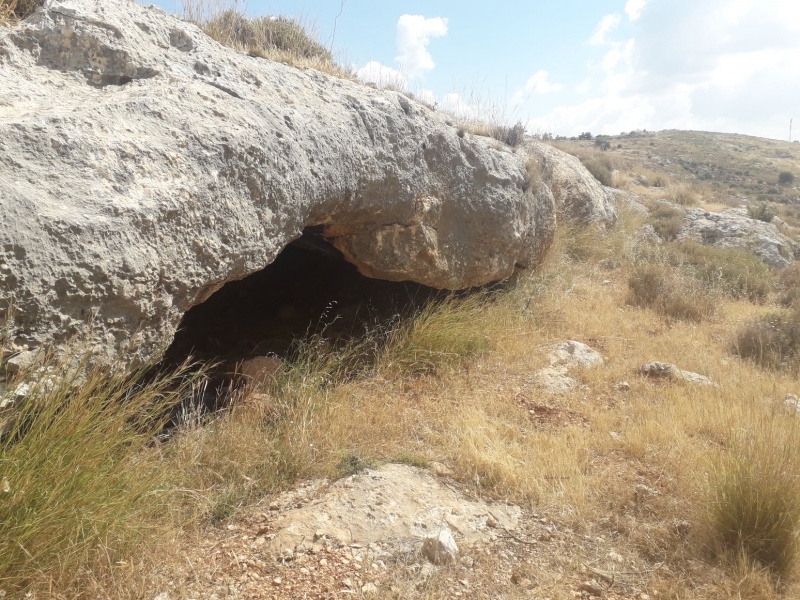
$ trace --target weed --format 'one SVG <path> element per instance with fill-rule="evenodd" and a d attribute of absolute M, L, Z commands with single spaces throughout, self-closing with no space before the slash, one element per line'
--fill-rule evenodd
<path fill-rule="evenodd" d="M 612 171 L 609 164 L 593 159 L 583 161 L 584 167 L 593 175 L 595 179 L 603 185 L 610 187 L 613 182 Z"/>
<path fill-rule="evenodd" d="M 740 427 L 734 430 L 729 450 L 723 455 L 713 474 L 710 507 L 710 523 L 723 554 L 746 557 L 748 563 L 760 564 L 768 568 L 779 578 L 784 579 L 790 574 L 798 553 L 797 529 L 800 522 L 800 475 L 796 458 L 798 440 L 797 427 L 781 428 L 776 423 L 777 415 L 765 418 L 753 428 Z"/>
<path fill-rule="evenodd" d="M 756 206 L 748 206 L 748 213 L 750 218 L 762 221 L 768 223 L 772 221 L 775 216 L 775 212 L 771 210 L 765 202 L 761 202 Z"/>
<path fill-rule="evenodd" d="M 709 286 L 724 293 L 733 298 L 745 298 L 753 302 L 764 302 L 772 290 L 775 283 L 773 273 L 761 259 L 742 249 L 736 248 L 722 248 L 707 246 L 694 242 L 684 242 L 669 247 L 668 250 L 671 254 L 671 262 L 676 266 L 682 266 L 688 269 L 690 273 Z"/>
<path fill-rule="evenodd" d="M 487 307 L 487 299 L 478 293 L 464 298 L 448 297 L 443 300 L 431 302 L 409 321 L 401 323 L 388 334 L 386 345 L 380 357 L 378 368 L 381 373 L 411 376 L 436 373 L 453 369 L 473 357 L 489 349 L 490 345 L 485 326 L 485 314 Z"/>
<path fill-rule="evenodd" d="M 28 386 L 28 393 L 7 421 L 5 434 L 0 443 L 0 469 L 5 487 L 0 508 L 0 581 L 4 589 L 22 593 L 34 585 L 68 586 L 78 571 L 93 565 L 125 559 L 140 540 L 152 535 L 166 503 L 165 492 L 166 472 L 160 462 L 146 459 L 153 436 L 162 431 L 171 409 L 190 389 L 197 377 L 185 377 L 185 367 L 169 377 L 146 382 L 143 369 L 127 377 L 99 368 L 89 368 L 85 359 L 64 364 L 52 362 L 12 384 Z"/>
<path fill-rule="evenodd" d="M 697 280 L 668 265 L 653 263 L 645 263 L 635 266 L 628 280 L 629 290 L 628 303 L 635 306 L 648 307 L 667 318 L 697 322 L 707 319 L 715 313 L 717 301 L 713 294 Z"/>
<path fill-rule="evenodd" d="M 735 353 L 744 358 L 750 359 L 763 367 L 794 370 L 797 366 L 797 358 L 800 351 L 800 308 L 795 308 L 790 311 L 775 312 L 755 319 L 742 327 L 737 334 L 734 346 Z"/>
<path fill-rule="evenodd" d="M 685 213 L 681 208 L 662 203 L 654 208 L 651 212 L 648 221 L 653 227 L 658 235 L 665 241 L 671 241 L 675 240 L 683 225 Z"/>

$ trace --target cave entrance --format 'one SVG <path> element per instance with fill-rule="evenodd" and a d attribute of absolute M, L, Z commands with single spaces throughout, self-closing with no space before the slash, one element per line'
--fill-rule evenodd
<path fill-rule="evenodd" d="M 173 366 L 190 356 L 199 361 L 218 363 L 217 375 L 224 378 L 235 371 L 237 364 L 254 357 L 274 355 L 282 359 L 287 357 L 296 341 L 317 332 L 334 345 L 361 336 L 400 315 L 408 314 L 441 292 L 432 288 L 411 282 L 393 282 L 365 277 L 312 228 L 307 228 L 299 239 L 289 244 L 269 266 L 240 280 L 227 283 L 204 302 L 190 309 L 184 316 L 172 343 L 166 352 L 162 365 Z"/>

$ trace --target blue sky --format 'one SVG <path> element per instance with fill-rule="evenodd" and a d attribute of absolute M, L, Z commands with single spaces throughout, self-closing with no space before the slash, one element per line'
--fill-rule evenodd
<path fill-rule="evenodd" d="M 612 134 L 638 129 L 654 130 L 671 128 L 734 132 L 786 140 L 790 118 L 796 118 L 795 131 L 800 132 L 800 2 L 796 0 L 562 0 L 513 2 L 505 0 L 291 0 L 202 0 L 206 4 L 235 5 L 254 16 L 279 15 L 299 16 L 317 27 L 319 40 L 332 47 L 339 62 L 353 66 L 364 79 L 402 87 L 458 115 L 526 123 L 530 131 L 574 136 L 583 131 Z M 180 13 L 182 0 L 156 0 L 167 10 Z"/>

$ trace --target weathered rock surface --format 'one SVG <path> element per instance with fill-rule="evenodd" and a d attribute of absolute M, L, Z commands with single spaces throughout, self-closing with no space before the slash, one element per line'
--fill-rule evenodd
<path fill-rule="evenodd" d="M 529 181 L 524 154 L 504 153 L 478 137 L 461 138 L 444 117 L 396 92 L 376 90 L 312 70 L 301 70 L 238 53 L 214 42 L 194 26 L 131 0 L 49 1 L 25 22 L 0 32 L 0 298 L 15 298 L 14 344 L 20 349 L 64 340 L 78 333 L 90 333 L 109 356 L 126 347 L 123 359 L 131 363 L 156 357 L 171 339 L 184 313 L 227 283 L 262 268 L 308 227 L 327 240 L 367 276 L 394 280 L 412 280 L 439 288 L 460 289 L 508 277 L 518 268 L 535 265 L 550 244 L 555 226 L 555 201 L 546 185 Z M 559 189 L 560 202 L 572 205 L 569 189 Z M 547 159 L 550 170 L 565 157 Z"/>
<path fill-rule="evenodd" d="M 649 378 L 658 379 L 664 379 L 675 382 L 683 382 L 693 384 L 713 386 L 717 385 L 714 381 L 706 376 L 690 371 L 683 370 L 673 364 L 656 361 L 652 361 L 642 366 L 641 371 L 642 375 Z"/>
<path fill-rule="evenodd" d="M 549 348 L 548 358 L 550 365 L 536 372 L 534 379 L 536 384 L 552 392 L 560 393 L 567 392 L 577 387 L 578 381 L 573 377 L 569 375 L 570 370 L 578 368 L 584 369 L 593 367 L 604 363 L 604 358 L 600 353 L 586 344 L 572 340 L 567 340 L 555 344 Z"/>
<path fill-rule="evenodd" d="M 434 565 L 439 565 L 450 564 L 456 561 L 458 557 L 458 547 L 452 534 L 449 529 L 446 527 L 439 531 L 437 535 L 425 539 L 422 546 L 421 551 L 422 555 Z"/>
<path fill-rule="evenodd" d="M 268 544 L 278 554 L 288 549 L 312 548 L 314 544 L 326 540 L 344 544 L 360 543 L 407 544 L 419 551 L 421 543 L 429 537 L 438 538 L 445 528 L 459 533 L 459 538 L 467 543 L 499 536 L 499 527 L 511 530 L 515 528 L 521 514 L 519 507 L 470 499 L 423 470 L 405 465 L 387 464 L 378 469 L 370 469 L 340 480 L 314 494 L 313 500 L 301 507 L 288 509 L 275 522 L 276 534 Z M 493 528 L 486 524 L 489 516 L 498 521 Z M 434 551 L 440 547 L 434 543 Z"/>
<path fill-rule="evenodd" d="M 785 267 L 792 263 L 800 253 L 800 246 L 789 238 L 781 233 L 774 224 L 750 218 L 746 209 L 742 208 L 729 209 L 718 212 L 710 212 L 695 208 L 688 208 L 686 212 L 683 226 L 677 236 L 678 241 L 694 241 L 707 245 L 722 247 L 734 247 L 746 250 L 760 257 L 766 264 L 776 267 Z"/>
<path fill-rule="evenodd" d="M 548 357 L 551 365 L 556 366 L 563 366 L 568 368 L 577 367 L 587 368 L 601 364 L 605 361 L 601 354 L 589 346 L 580 342 L 572 340 L 567 340 L 556 344 L 552 347 Z"/>
<path fill-rule="evenodd" d="M 579 159 L 547 144 L 532 140 L 525 145 L 531 156 L 538 160 L 542 178 L 552 191 L 559 211 L 570 219 L 587 224 L 597 224 L 609 227 L 616 223 L 617 217 L 614 192 L 600 184 L 597 180 L 582 164 Z"/>

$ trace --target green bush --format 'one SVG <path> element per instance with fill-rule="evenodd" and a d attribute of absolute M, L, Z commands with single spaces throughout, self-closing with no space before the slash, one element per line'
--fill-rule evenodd
<path fill-rule="evenodd" d="M 489 349 L 490 344 L 486 329 L 486 298 L 476 294 L 462 299 L 453 297 L 431 302 L 411 319 L 402 322 L 389 333 L 378 366 L 380 372 L 405 376 L 414 376 L 437 373 L 455 368 L 471 358 Z"/>
<path fill-rule="evenodd" d="M 784 171 L 779 174 L 778 181 L 779 185 L 790 185 L 795 181 L 795 177 L 792 173 L 787 171 Z"/>
<path fill-rule="evenodd" d="M 780 291 L 779 298 L 779 302 L 784 306 L 788 307 L 794 305 L 800 297 L 800 263 L 795 262 L 780 271 L 779 278 L 779 287 Z"/>

